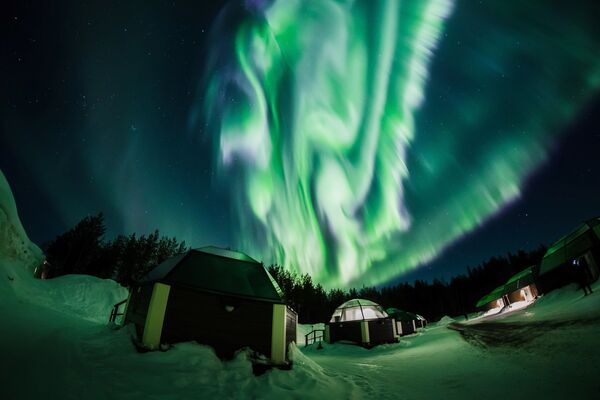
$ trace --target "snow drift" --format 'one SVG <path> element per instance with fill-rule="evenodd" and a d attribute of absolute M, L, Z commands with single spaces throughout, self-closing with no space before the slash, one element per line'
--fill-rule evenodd
<path fill-rule="evenodd" d="M 10 262 L 19 264 L 31 272 L 43 261 L 43 254 L 39 247 L 34 244 L 29 240 L 18 216 L 16 204 L 12 192 L 4 175 L 0 169 L 0 265 L 7 264 Z"/>
<path fill-rule="evenodd" d="M 18 215 L 17 208 L 13 194 L 4 175 L 0 169 L 0 296 L 5 302 L 14 301 L 26 302 L 39 305 L 87 320 L 99 323 L 106 323 L 113 305 L 127 297 L 127 290 L 111 280 L 106 280 L 84 275 L 70 275 L 47 281 L 38 280 L 33 278 L 33 270 L 43 262 L 44 256 L 40 248 L 29 240 Z"/>

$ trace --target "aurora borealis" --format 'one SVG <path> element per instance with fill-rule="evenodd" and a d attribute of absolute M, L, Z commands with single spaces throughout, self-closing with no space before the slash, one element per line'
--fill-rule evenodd
<path fill-rule="evenodd" d="M 296 272 L 307 273 L 326 287 L 386 283 L 437 259 L 451 246 L 486 227 L 493 219 L 516 204 L 529 204 L 528 180 L 539 170 L 552 170 L 558 182 L 574 181 L 552 169 L 557 145 L 600 87 L 599 5 L 580 0 L 568 4 L 534 1 L 518 4 L 499 0 L 479 2 L 441 1 L 246 0 L 210 4 L 149 4 L 133 1 L 125 4 L 18 6 L 6 12 L 11 41 L 2 46 L 5 72 L 2 87 L 8 96 L 1 109 L 0 166 L 13 187 L 26 228 L 35 241 L 48 240 L 86 215 L 104 211 L 112 234 L 160 230 L 197 246 L 210 244 L 234 247 L 268 263 L 279 262 Z M 574 224 L 548 226 L 540 221 L 532 230 L 541 238 L 515 234 L 511 246 L 550 240 Z M 488 250 L 508 251 L 506 236 L 487 237 Z M 547 192 L 548 198 L 561 199 L 563 208 L 574 209 L 566 192 Z M 599 211 L 583 207 L 581 219 Z M 577 184 L 593 186 L 596 175 Z"/>
<path fill-rule="evenodd" d="M 592 38 L 585 40 L 582 28 L 573 26 L 551 32 L 556 40 L 540 43 L 534 35 L 542 28 L 529 26 L 525 17 L 536 8 L 531 4 L 518 11 L 497 2 L 486 12 L 498 22 L 512 22 L 514 32 L 500 33 L 494 27 L 453 39 L 467 48 L 456 48 L 454 57 L 441 60 L 444 74 L 463 88 L 445 94 L 444 85 L 428 87 L 432 58 L 438 57 L 437 44 L 446 32 L 449 41 L 456 33 L 445 26 L 454 6 L 448 1 L 345 2 L 325 1 L 279 1 L 251 9 L 237 27 L 230 46 L 217 46 L 215 60 L 229 59 L 227 66 L 210 75 L 206 105 L 220 139 L 218 148 L 226 179 L 236 179 L 231 186 L 242 228 L 238 236 L 241 248 L 251 248 L 265 256 L 276 251 L 278 262 L 301 273 L 307 272 L 325 285 L 378 284 L 433 259 L 442 249 L 519 197 L 525 178 L 543 162 L 557 125 L 563 122 L 599 83 L 598 47 Z M 582 35 L 577 48 L 570 47 L 562 35 Z M 512 82 L 510 94 L 505 92 L 503 80 Z M 467 29 L 477 31 L 479 18 Z"/>
<path fill-rule="evenodd" d="M 400 14 L 395 2 L 351 4 L 323 1 L 319 2 L 275 2 L 265 13 L 265 21 L 243 23 L 235 38 L 236 64 L 239 70 L 226 75 L 224 82 L 218 78 L 209 86 L 209 94 L 220 92 L 220 88 L 231 85 L 232 89 L 224 94 L 224 104 L 217 112 L 221 129 L 220 150 L 224 165 L 232 164 L 235 157 L 240 159 L 243 180 L 240 184 L 245 195 L 239 197 L 238 211 L 244 218 L 250 208 L 265 235 L 242 235 L 242 247 L 261 245 L 270 251 L 276 249 L 280 263 L 325 281 L 334 277 L 345 283 L 363 274 L 374 260 L 385 257 L 390 235 L 410 229 L 410 217 L 404 208 L 403 181 L 407 176 L 406 149 L 414 135 L 414 111 L 421 104 L 429 57 L 434 49 L 451 5 L 447 2 L 419 2 Z M 209 96 L 208 104 L 220 103 L 219 99 Z M 264 242 L 255 243 L 252 238 L 265 236 Z M 246 230 L 253 222 L 243 219 Z"/>

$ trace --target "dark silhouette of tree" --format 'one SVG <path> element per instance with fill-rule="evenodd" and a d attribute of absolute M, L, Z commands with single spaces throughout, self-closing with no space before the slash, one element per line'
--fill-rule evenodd
<path fill-rule="evenodd" d="M 123 285 L 128 286 L 134 281 L 139 279 L 146 274 L 149 270 L 169 257 L 187 250 L 185 242 L 180 242 L 175 238 L 160 236 L 158 229 L 149 235 L 119 235 L 111 241 L 105 241 L 104 236 L 106 229 L 102 213 L 97 215 L 85 217 L 73 228 L 49 242 L 46 248 L 47 258 L 51 266 L 49 272 L 50 278 L 66 274 L 76 273 L 87 274 L 103 278 L 113 278 Z"/>
<path fill-rule="evenodd" d="M 49 273 L 50 277 L 73 273 L 84 274 L 89 273 L 88 269 L 95 259 L 99 257 L 102 245 L 103 237 L 106 230 L 103 214 L 100 213 L 95 216 L 88 216 L 83 219 L 73 228 L 58 237 L 47 245 L 46 252 L 47 259 L 51 266 Z"/>

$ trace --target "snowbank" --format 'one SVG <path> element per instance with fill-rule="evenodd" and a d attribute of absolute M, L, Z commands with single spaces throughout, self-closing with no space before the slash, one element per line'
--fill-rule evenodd
<path fill-rule="evenodd" d="M 17 264 L 31 272 L 43 261 L 43 255 L 39 247 L 32 243 L 27 236 L 19 218 L 13 194 L 4 175 L 0 169 L 0 266 L 11 264 L 14 268 Z"/>
<path fill-rule="evenodd" d="M 114 304 L 127 298 L 128 294 L 127 290 L 114 281 L 85 275 L 69 275 L 49 280 L 37 280 L 18 262 L 4 260 L 0 265 L 0 297 L 2 301 L 0 305 L 11 306 L 16 302 L 36 305 L 78 317 L 82 319 L 102 324 L 106 324 Z"/>
<path fill-rule="evenodd" d="M 456 320 L 448 316 L 443 316 L 440 320 L 430 325 L 445 326 L 455 321 Z"/>
<path fill-rule="evenodd" d="M 25 302 L 39 305 L 78 317 L 86 320 L 105 324 L 108 320 L 113 305 L 127 297 L 127 290 L 111 280 L 104 280 L 89 276 L 81 275 L 72 275 L 45 281 L 34 279 L 32 273 L 35 268 L 40 265 L 44 258 L 40 248 L 30 241 L 19 219 L 15 202 L 12 192 L 5 177 L 0 170 L 0 296 L 5 304 L 19 302 Z"/>
<path fill-rule="evenodd" d="M 47 306 L 53 309 L 73 315 L 91 321 L 104 324 L 108 323 L 108 318 L 113 307 L 117 303 L 128 298 L 128 290 L 112 280 L 95 278 L 91 276 L 81 275 L 68 275 L 42 282 L 46 284 L 41 287 L 41 298 L 38 299 L 38 304 L 43 304 L 44 301 L 49 301 Z"/>

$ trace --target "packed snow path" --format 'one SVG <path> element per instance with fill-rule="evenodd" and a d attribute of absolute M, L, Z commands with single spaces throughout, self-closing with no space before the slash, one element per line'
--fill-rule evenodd
<path fill-rule="evenodd" d="M 594 326 L 600 326 L 600 317 L 586 318 L 567 320 L 524 322 L 484 322 L 472 325 L 468 325 L 457 323 L 451 323 L 448 327 L 461 333 L 462 337 L 468 342 L 474 345 L 484 347 L 497 347 L 508 346 L 517 348 L 527 346 L 531 342 L 543 335 L 569 328 L 576 330 L 587 325 Z"/>
<path fill-rule="evenodd" d="M 458 324 L 450 321 L 432 325 L 423 333 L 403 338 L 400 344 L 381 346 L 368 350 L 355 346 L 336 344 L 317 351 L 315 345 L 303 350 L 306 355 L 327 369 L 341 371 L 354 377 L 353 381 L 367 383 L 378 398 L 399 398 L 412 399 L 435 398 L 524 398 L 531 396 L 542 398 L 597 398 L 600 391 L 600 383 L 597 378 L 600 355 L 600 292 L 586 298 L 573 285 L 547 295 L 529 308 L 493 318 L 472 320 Z M 460 331 L 447 329 L 448 322 L 461 327 Z"/>

